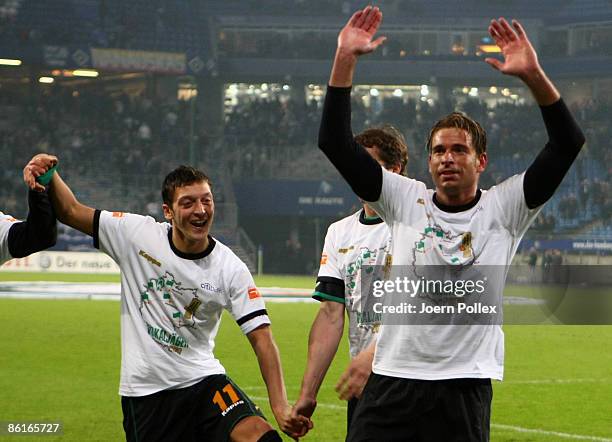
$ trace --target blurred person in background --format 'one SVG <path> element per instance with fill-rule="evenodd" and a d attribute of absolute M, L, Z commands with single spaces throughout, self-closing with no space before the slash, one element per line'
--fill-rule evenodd
<path fill-rule="evenodd" d="M 309 338 L 308 357 L 299 397 L 294 408 L 296 413 L 310 417 L 315 409 L 317 395 L 326 373 L 336 353 L 344 330 L 345 312 L 348 318 L 348 334 L 351 362 L 341 377 L 336 387 L 341 399 L 347 400 L 347 429 L 351 425 L 352 416 L 366 382 L 371 373 L 375 339 L 380 323 L 379 318 L 368 318 L 361 316 L 362 306 L 370 293 L 362 293 L 363 272 L 371 271 L 375 265 L 382 267 L 391 263 L 390 246 L 390 233 L 386 224 L 370 206 L 362 201 L 362 209 L 355 213 L 332 224 L 327 232 L 313 298 L 321 302 L 319 311 L 311 327 Z M 403 174 L 408 160 L 406 141 L 401 133 L 391 126 L 377 128 L 369 128 L 355 138 L 382 167 L 394 173 Z"/>

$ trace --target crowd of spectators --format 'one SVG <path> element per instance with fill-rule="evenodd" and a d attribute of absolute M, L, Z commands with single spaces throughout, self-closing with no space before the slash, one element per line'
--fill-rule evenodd
<path fill-rule="evenodd" d="M 0 199 L 3 211 L 19 216 L 24 216 L 25 189 L 21 179 L 21 170 L 29 158 L 37 152 L 46 152 L 57 154 L 61 162 L 62 173 L 72 180 L 75 189 L 91 203 L 117 203 L 122 210 L 143 210 L 147 202 L 141 188 L 151 189 L 148 180 L 159 184 L 159 176 L 166 171 L 167 163 L 183 161 L 188 157 L 188 107 L 180 102 L 163 103 L 146 96 L 111 95 L 85 91 L 74 92 L 60 88 L 52 88 L 42 92 L 38 90 L 27 96 L 5 93 L 0 103 L 6 118 L 0 127 L 0 155 L 3 160 L 3 171 L 0 175 Z M 198 143 L 205 144 L 201 138 Z"/>
<path fill-rule="evenodd" d="M 158 188 L 160 178 L 168 169 L 168 163 L 189 162 L 190 105 L 176 99 L 166 102 L 144 94 L 129 95 L 124 93 L 112 95 L 86 90 L 78 92 L 63 88 L 33 89 L 30 94 L 4 92 L 0 104 L 4 118 L 0 125 L 0 153 L 4 161 L 3 171 L 0 175 L 0 210 L 24 217 L 25 188 L 21 182 L 21 167 L 33 153 L 45 151 L 58 154 L 62 163 L 62 173 L 72 180 L 73 186 L 89 204 L 117 204 L 117 208 L 145 213 L 154 212 L 153 204 L 160 200 L 151 190 Z M 199 153 L 206 153 L 234 179 L 272 178 L 335 179 L 338 175 L 316 147 L 321 108 L 321 101 L 285 97 L 240 99 L 238 104 L 225 114 L 224 138 L 213 143 L 205 135 L 199 116 L 195 115 L 194 145 Z M 426 137 L 433 122 L 457 108 L 462 110 L 480 122 L 487 131 L 490 163 L 481 180 L 481 187 L 487 188 L 526 168 L 546 141 L 546 134 L 537 107 L 507 102 L 490 108 L 476 99 L 458 100 L 452 97 L 431 102 L 412 99 L 371 97 L 367 108 L 360 96 L 353 99 L 353 129 L 356 134 L 368 126 L 390 123 L 405 134 L 409 147 L 408 175 L 431 184 L 427 166 Z M 543 233 L 585 226 L 600 220 L 607 222 L 612 214 L 612 201 L 610 189 L 612 151 L 609 147 L 612 132 L 606 119 L 612 110 L 607 102 L 590 101 L 572 104 L 573 110 L 586 134 L 587 144 L 553 201 L 548 204 L 536 222 L 535 229 Z"/>
<path fill-rule="evenodd" d="M 409 145 L 408 175 L 431 184 L 427 166 L 426 138 L 432 123 L 441 117 L 457 109 L 461 110 L 480 122 L 487 131 L 490 163 L 481 178 L 481 187 L 487 188 L 526 168 L 546 142 L 547 135 L 536 106 L 508 102 L 498 103 L 493 109 L 477 99 L 459 100 L 449 97 L 429 103 L 420 100 L 396 98 L 374 99 L 368 108 L 359 96 L 352 99 L 353 131 L 357 133 L 366 127 L 374 125 L 391 124 L 404 133 Z M 326 178 L 334 171 L 327 161 L 322 158 L 315 146 L 320 118 L 320 101 L 298 105 L 290 100 L 267 99 L 263 100 L 249 99 L 237 106 L 227 115 L 225 133 L 229 143 L 235 145 L 232 163 L 234 177 L 265 177 Z M 560 227 L 575 227 L 571 221 L 580 221 L 581 226 L 597 220 L 609 220 L 612 203 L 608 184 L 612 174 L 612 152 L 609 148 L 612 133 L 606 120 L 612 106 L 604 102 L 589 101 L 573 104 L 573 110 L 586 134 L 587 143 L 561 188 L 536 223 L 536 230 L 551 232 Z M 308 167 L 315 160 L 318 167 Z"/>

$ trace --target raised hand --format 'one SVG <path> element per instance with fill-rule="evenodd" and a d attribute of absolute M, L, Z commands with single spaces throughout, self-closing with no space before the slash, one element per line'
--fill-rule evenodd
<path fill-rule="evenodd" d="M 36 179 L 58 163 L 58 160 L 56 156 L 45 154 L 39 154 L 34 156 L 23 169 L 23 177 L 24 181 L 30 189 L 41 192 L 45 190 L 44 186 L 36 181 Z"/>
<path fill-rule="evenodd" d="M 378 7 L 369 6 L 361 10 L 356 12 L 349 20 L 338 36 L 338 50 L 348 54 L 358 56 L 372 52 L 385 41 L 386 37 L 382 37 L 372 40 L 377 31 L 382 20 L 382 13 Z"/>
<path fill-rule="evenodd" d="M 493 67 L 505 74 L 518 77 L 524 79 L 535 72 L 541 70 L 536 52 L 528 38 L 521 24 L 516 20 L 512 20 L 512 27 L 503 17 L 498 20 L 493 19 L 488 29 L 489 33 L 497 45 L 501 50 L 504 58 L 503 62 L 493 58 L 486 58 L 485 61 Z"/>

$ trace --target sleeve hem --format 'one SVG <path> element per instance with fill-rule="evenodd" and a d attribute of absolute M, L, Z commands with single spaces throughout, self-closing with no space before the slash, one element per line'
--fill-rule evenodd
<path fill-rule="evenodd" d="M 336 297 L 322 292 L 316 291 L 312 294 L 312 298 L 318 301 L 322 302 L 329 301 L 336 302 L 341 304 L 345 304 L 345 300 L 342 298 Z"/>
<path fill-rule="evenodd" d="M 94 248 L 99 249 L 100 249 L 99 238 L 99 225 L 101 213 L 101 210 L 97 209 L 96 209 L 94 213 L 93 222 L 93 229 L 92 233 L 93 239 L 93 244 Z"/>
<path fill-rule="evenodd" d="M 257 316 L 240 324 L 240 328 L 245 335 L 249 333 L 259 327 L 263 325 L 270 325 L 271 323 L 269 318 L 266 314 L 262 314 L 264 315 Z"/>

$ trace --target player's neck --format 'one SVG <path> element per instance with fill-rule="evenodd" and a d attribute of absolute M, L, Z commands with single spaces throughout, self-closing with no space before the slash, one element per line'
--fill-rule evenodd
<path fill-rule="evenodd" d="M 477 185 L 472 186 L 474 187 L 462 191 L 456 192 L 448 192 L 444 189 L 436 188 L 435 197 L 438 203 L 445 206 L 451 206 L 451 207 L 468 205 L 476 199 L 478 195 L 478 189 Z"/>
<path fill-rule="evenodd" d="M 365 216 L 368 218 L 375 218 L 379 217 L 379 216 L 376 211 L 375 211 L 366 204 L 363 204 L 363 208 L 365 213 Z"/>
<path fill-rule="evenodd" d="M 172 241 L 175 248 L 181 252 L 187 254 L 198 254 L 204 252 L 209 246 L 209 239 L 207 234 L 202 240 L 195 241 L 188 238 L 184 235 L 177 229 L 173 228 L 172 231 Z"/>

